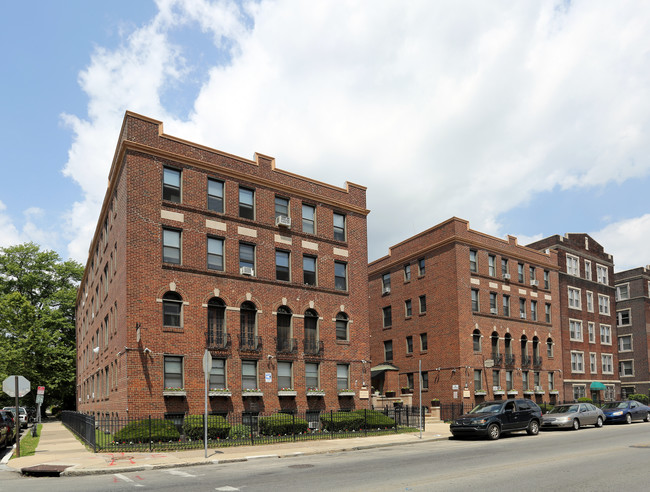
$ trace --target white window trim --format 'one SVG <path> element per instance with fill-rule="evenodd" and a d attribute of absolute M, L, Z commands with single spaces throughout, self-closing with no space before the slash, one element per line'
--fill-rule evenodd
<path fill-rule="evenodd" d="M 633 352 L 634 346 L 634 341 L 633 334 L 626 334 L 624 335 L 620 335 L 617 337 L 618 341 L 618 352 L 621 353 L 629 352 Z M 622 349 L 621 346 L 620 339 L 624 338 L 629 336 L 630 340 L 630 349 Z"/>
<path fill-rule="evenodd" d="M 580 260 L 578 256 L 572 255 L 567 253 L 566 255 L 567 261 L 566 260 L 567 268 L 567 274 L 578 277 L 580 277 Z M 577 268 L 577 272 L 575 273 L 569 270 L 569 258 L 573 261 Z"/>
<path fill-rule="evenodd" d="M 573 306 L 570 305 L 570 301 L 568 304 L 569 304 L 569 309 L 580 310 L 582 310 L 581 299 L 581 289 L 573 287 L 567 287 L 567 293 L 568 299 L 570 299 L 569 292 L 574 291 L 578 292 L 577 293 L 578 305 L 577 307 Z"/>
<path fill-rule="evenodd" d="M 629 300 L 630 298 L 630 291 L 629 282 L 628 282 L 616 285 L 616 290 L 615 299 L 616 301 Z M 621 298 L 619 293 L 622 286 L 626 286 L 627 288 L 627 297 L 623 298 Z"/>
<path fill-rule="evenodd" d="M 609 275 L 607 266 L 603 265 L 597 263 L 596 266 L 597 278 L 597 282 L 602 284 L 605 285 L 609 285 Z M 598 275 L 599 269 L 599 267 L 603 268 L 605 273 L 604 278 L 605 282 L 601 282 Z"/>
<path fill-rule="evenodd" d="M 612 337 L 613 339 L 611 325 L 605 324 L 600 324 L 601 334 L 601 344 L 604 345 L 612 345 Z M 609 342 L 606 342 L 602 341 L 602 328 L 604 327 L 609 329 Z"/>
<path fill-rule="evenodd" d="M 571 365 L 571 372 L 573 373 L 580 374 L 584 374 L 585 372 L 584 367 L 585 369 L 585 365 L 584 352 L 582 351 L 571 351 L 571 361 L 570 359 Z M 574 370 L 573 367 L 573 356 L 575 353 L 577 357 L 577 355 L 580 354 L 582 358 L 582 370 Z"/>
<path fill-rule="evenodd" d="M 588 322 L 588 339 L 589 343 L 596 343 L 596 339 L 595 322 Z M 592 336 L 593 333 L 593 338 Z"/>
<path fill-rule="evenodd" d="M 618 362 L 619 364 L 619 377 L 635 377 L 635 370 L 634 359 L 626 359 L 622 360 L 620 358 Z M 620 371 L 621 363 L 625 363 L 623 362 L 630 362 L 631 364 L 632 370 L 632 374 L 624 374 Z"/>
<path fill-rule="evenodd" d="M 590 373 L 595 375 L 598 371 L 597 353 L 593 352 L 590 352 L 589 357 L 590 355 Z"/>
<path fill-rule="evenodd" d="M 573 341 L 580 341 L 580 342 L 584 341 L 583 327 L 582 320 L 576 319 L 569 319 L 569 328 L 570 340 Z M 571 336 L 571 322 L 573 322 L 578 323 L 579 327 L 578 334 L 579 334 L 579 338 L 575 338 Z"/>
<path fill-rule="evenodd" d="M 607 295 L 602 294 L 598 294 L 599 314 L 604 315 L 610 315 L 611 313 L 611 306 L 610 297 Z M 601 299 L 604 300 L 606 299 L 607 303 L 603 303 L 603 307 L 606 307 L 606 311 L 602 310 L 601 309 Z"/>
<path fill-rule="evenodd" d="M 614 374 L 614 368 L 613 361 L 614 363 L 613 355 L 611 354 L 605 353 L 601 353 L 601 361 L 602 373 L 605 374 Z M 602 361 L 606 358 L 609 358 L 610 363 L 608 364 L 611 366 L 611 370 L 605 370 L 605 365 Z"/>
<path fill-rule="evenodd" d="M 631 308 L 626 308 L 628 309 L 617 310 L 616 313 L 617 313 L 616 318 L 616 326 L 618 327 L 631 326 L 632 324 Z M 629 313 L 629 322 L 625 324 L 619 324 L 619 313 L 622 313 L 626 311 L 630 312 Z"/>
<path fill-rule="evenodd" d="M 592 272 L 591 268 L 592 264 L 590 260 L 585 259 L 584 262 L 584 274 L 585 272 L 584 278 L 588 280 L 592 280 Z"/>
<path fill-rule="evenodd" d="M 593 313 L 594 311 L 594 299 L 593 292 L 591 291 L 586 291 L 586 306 L 587 312 Z M 591 299 L 591 302 L 588 301 Z"/>

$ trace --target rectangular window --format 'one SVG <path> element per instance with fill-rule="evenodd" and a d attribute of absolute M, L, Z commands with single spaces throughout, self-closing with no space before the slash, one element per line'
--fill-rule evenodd
<path fill-rule="evenodd" d="M 184 388 L 183 373 L 183 357 L 179 356 L 164 356 L 164 388 Z"/>
<path fill-rule="evenodd" d="M 500 371 L 495 369 L 492 371 L 493 389 L 496 390 L 501 390 L 500 381 Z"/>
<path fill-rule="evenodd" d="M 254 390 L 258 389 L 257 374 L 257 361 L 250 361 L 244 360 L 241 362 L 242 366 L 242 390 Z"/>
<path fill-rule="evenodd" d="M 347 290 L 347 264 L 342 262 L 334 261 L 335 271 L 335 289 L 343 291 Z"/>
<path fill-rule="evenodd" d="M 384 328 L 388 328 L 392 326 L 392 311 L 391 306 L 387 306 L 382 309 L 383 313 L 383 326 Z"/>
<path fill-rule="evenodd" d="M 423 391 L 429 389 L 429 383 L 428 372 L 421 372 L 422 388 Z"/>
<path fill-rule="evenodd" d="M 549 271 L 545 270 L 544 273 L 544 283 L 545 289 L 550 289 L 550 275 Z"/>
<path fill-rule="evenodd" d="M 387 363 L 393 360 L 393 351 L 392 340 L 388 340 L 384 341 L 384 359 Z"/>
<path fill-rule="evenodd" d="M 406 374 L 407 378 L 407 387 L 412 390 L 414 387 L 414 374 L 412 373 L 408 373 Z"/>
<path fill-rule="evenodd" d="M 413 353 L 413 337 L 411 336 L 407 336 L 406 339 L 406 353 L 409 354 Z"/>
<path fill-rule="evenodd" d="M 526 301 L 524 298 L 520 298 L 519 301 L 519 307 L 520 319 L 526 319 Z"/>
<path fill-rule="evenodd" d="M 593 292 L 591 291 L 586 291 L 586 303 L 587 311 L 590 312 L 594 312 L 594 299 Z"/>
<path fill-rule="evenodd" d="M 523 283 L 525 282 L 524 273 L 524 266 L 522 263 L 518 263 L 518 281 L 519 283 Z"/>
<path fill-rule="evenodd" d="M 339 340 L 345 340 L 345 341 L 349 340 L 348 329 L 348 324 L 349 320 L 347 316 L 343 313 L 339 313 L 336 318 L 336 339 Z"/>
<path fill-rule="evenodd" d="M 540 379 L 540 372 L 536 371 L 535 373 L 534 371 L 534 385 L 537 389 L 538 388 L 541 386 Z"/>
<path fill-rule="evenodd" d="M 290 281 L 290 253 L 286 251 L 276 250 L 276 280 L 285 281 Z"/>
<path fill-rule="evenodd" d="M 584 373 L 584 356 L 583 352 L 577 352 L 571 351 L 571 368 L 572 372 L 577 373 Z"/>
<path fill-rule="evenodd" d="M 508 260 L 504 258 L 502 258 L 501 261 L 501 269 L 502 277 L 506 278 L 504 277 L 508 274 L 509 274 L 508 264 Z"/>
<path fill-rule="evenodd" d="M 547 341 L 547 357 L 549 358 L 553 358 L 554 356 L 554 346 L 553 342 L 551 338 L 548 338 Z"/>
<path fill-rule="evenodd" d="M 509 370 L 505 371 L 506 377 L 506 390 L 509 391 L 513 389 L 513 371 Z"/>
<path fill-rule="evenodd" d="M 548 383 L 549 391 L 553 391 L 555 388 L 554 382 L 555 382 L 554 374 L 553 372 L 549 372 L 548 375 Z"/>
<path fill-rule="evenodd" d="M 613 355 L 611 354 L 601 354 L 601 362 L 602 370 L 603 374 L 613 374 Z"/>
<path fill-rule="evenodd" d="M 255 246 L 250 244 L 240 243 L 239 248 L 239 259 L 240 273 L 254 275 L 255 265 Z"/>
<path fill-rule="evenodd" d="M 170 229 L 163 229 L 163 262 L 177 264 L 181 264 L 181 231 Z"/>
<path fill-rule="evenodd" d="M 531 285 L 534 283 L 532 282 L 536 280 L 536 271 L 535 267 L 531 266 L 529 268 L 529 278 Z"/>
<path fill-rule="evenodd" d="M 209 387 L 211 390 L 220 389 L 225 389 L 227 388 L 226 384 L 225 359 L 212 358 L 212 364 L 210 373 L 209 378 Z"/>
<path fill-rule="evenodd" d="M 598 294 L 599 314 L 604 315 L 609 315 L 610 313 L 610 300 L 609 296 L 605 295 Z"/>
<path fill-rule="evenodd" d="M 346 364 L 337 364 L 337 390 L 348 389 L 350 385 L 349 382 L 349 366 Z"/>
<path fill-rule="evenodd" d="M 592 280 L 592 265 L 590 260 L 585 259 L 584 262 L 585 275 L 585 279 L 590 280 Z"/>
<path fill-rule="evenodd" d="M 570 339 L 576 341 L 583 341 L 582 321 L 578 320 L 569 320 L 570 334 Z"/>
<path fill-rule="evenodd" d="M 617 326 L 623 326 L 630 325 L 631 323 L 631 312 L 630 308 L 625 310 L 617 311 Z"/>
<path fill-rule="evenodd" d="M 529 389 L 529 372 L 527 371 L 522 371 L 522 387 L 524 391 L 530 390 Z"/>
<path fill-rule="evenodd" d="M 223 239 L 207 237 L 207 265 L 208 269 L 222 271 L 224 270 L 223 253 Z"/>
<path fill-rule="evenodd" d="M 471 289 L 471 308 L 473 312 L 478 312 L 479 310 L 479 291 L 475 289 Z"/>
<path fill-rule="evenodd" d="M 419 296 L 419 313 L 421 314 L 425 313 L 427 309 L 426 300 L 426 295 L 423 295 Z"/>
<path fill-rule="evenodd" d="M 618 337 L 618 340 L 619 352 L 631 351 L 633 350 L 632 341 L 632 335 L 623 335 Z"/>
<path fill-rule="evenodd" d="M 489 254 L 491 255 L 488 255 L 488 274 L 493 277 L 497 276 L 496 275 L 496 257 L 497 256 Z"/>
<path fill-rule="evenodd" d="M 277 375 L 278 389 L 293 389 L 292 374 L 292 362 L 277 362 Z"/>
<path fill-rule="evenodd" d="M 597 282 L 599 283 L 608 285 L 608 268 L 605 266 L 597 264 L 596 266 L 597 274 Z"/>
<path fill-rule="evenodd" d="M 537 301 L 533 300 L 531 300 L 531 320 L 533 321 L 537 321 Z"/>
<path fill-rule="evenodd" d="M 239 187 L 239 217 L 254 220 L 255 218 L 255 191 L 250 189 Z"/>
<path fill-rule="evenodd" d="M 602 324 L 600 326 L 600 338 L 601 344 L 611 345 L 612 344 L 611 333 L 611 326 Z"/>
<path fill-rule="evenodd" d="M 634 376 L 634 369 L 633 360 L 626 360 L 624 361 L 619 361 L 619 375 L 622 376 Z"/>
<path fill-rule="evenodd" d="M 620 301 L 629 299 L 629 284 L 627 283 L 616 286 L 616 301 Z"/>
<path fill-rule="evenodd" d="M 420 258 L 418 261 L 418 275 L 420 276 L 424 276 L 426 272 L 425 258 Z"/>
<path fill-rule="evenodd" d="M 489 295 L 490 309 L 490 313 L 496 315 L 498 314 L 497 299 L 497 294 L 492 292 L 491 291 Z"/>
<path fill-rule="evenodd" d="M 317 285 L 317 272 L 316 267 L 317 261 L 316 257 L 305 255 L 303 257 L 303 280 L 304 284 L 313 286 Z"/>
<path fill-rule="evenodd" d="M 428 338 L 426 333 L 421 333 L 420 336 L 420 341 L 421 351 L 427 351 L 428 349 Z"/>
<path fill-rule="evenodd" d="M 275 218 L 282 217 L 289 217 L 289 199 L 281 197 L 275 196 Z"/>
<path fill-rule="evenodd" d="M 340 241 L 346 241 L 346 219 L 345 215 L 334 212 L 333 215 L 333 225 L 334 239 Z"/>
<path fill-rule="evenodd" d="M 573 288 L 568 286 L 568 304 L 569 308 L 581 310 L 581 302 L 580 289 Z"/>
<path fill-rule="evenodd" d="M 551 304 L 547 303 L 545 305 L 545 322 L 547 323 L 551 323 Z"/>
<path fill-rule="evenodd" d="M 589 343 L 596 343 L 595 324 L 594 322 L 588 322 L 588 331 Z"/>
<path fill-rule="evenodd" d="M 305 382 L 306 388 L 320 389 L 319 376 L 319 365 L 316 363 L 305 363 Z"/>
<path fill-rule="evenodd" d="M 164 167 L 163 170 L 163 200 L 166 200 L 178 203 L 181 203 L 181 172 L 180 170 Z"/>
<path fill-rule="evenodd" d="M 391 279 L 390 272 L 389 272 L 382 275 L 382 294 L 389 294 L 391 291 Z"/>
<path fill-rule="evenodd" d="M 411 299 L 407 299 L 409 300 L 405 300 L 405 317 L 411 317 L 412 315 L 412 303 Z"/>
<path fill-rule="evenodd" d="M 404 280 L 405 282 L 409 282 L 411 279 L 411 268 L 410 264 L 406 264 L 408 265 L 404 265 Z"/>
<path fill-rule="evenodd" d="M 474 272 L 474 273 L 478 272 L 477 253 L 478 252 L 474 250 L 470 250 L 470 272 Z"/>
<path fill-rule="evenodd" d="M 567 273 L 570 275 L 580 277 L 580 271 L 579 258 L 568 254 L 566 256 L 566 265 Z"/>
<path fill-rule="evenodd" d="M 482 391 L 482 371 L 480 370 L 474 370 L 474 390 L 477 391 Z"/>
<path fill-rule="evenodd" d="M 315 213 L 316 208 L 312 205 L 308 205 L 302 204 L 302 232 L 310 234 L 316 234 Z"/>
<path fill-rule="evenodd" d="M 574 400 L 578 400 L 578 399 L 586 397 L 586 386 L 584 385 L 574 385 L 573 388 L 573 392 Z"/>
<path fill-rule="evenodd" d="M 593 373 L 597 373 L 597 354 L 595 353 L 590 353 L 590 373 L 595 374 Z"/>
<path fill-rule="evenodd" d="M 503 316 L 510 316 L 510 296 L 504 294 L 503 299 Z"/>
<path fill-rule="evenodd" d="M 212 179 L 208 179 L 208 190 L 207 194 L 208 198 L 208 210 L 220 213 L 224 213 L 224 182 Z"/>

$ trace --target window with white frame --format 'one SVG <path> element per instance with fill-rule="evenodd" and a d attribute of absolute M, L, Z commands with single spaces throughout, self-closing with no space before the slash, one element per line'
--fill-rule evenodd
<path fill-rule="evenodd" d="M 550 272 L 546 270 L 544 272 L 544 285 L 545 289 L 550 289 Z"/>
<path fill-rule="evenodd" d="M 210 390 L 226 389 L 226 360 L 219 358 L 212 358 L 212 364 L 209 377 L 209 386 Z"/>
<path fill-rule="evenodd" d="M 181 231 L 173 229 L 163 228 L 163 262 L 177 264 L 181 264 Z"/>
<path fill-rule="evenodd" d="M 302 204 L 302 230 L 304 233 L 315 234 L 316 230 L 316 209 L 313 205 Z"/>
<path fill-rule="evenodd" d="M 605 344 L 610 345 L 612 344 L 611 335 L 611 326 L 609 325 L 601 324 L 600 327 L 600 338 L 601 344 Z"/>
<path fill-rule="evenodd" d="M 573 394 L 574 400 L 577 400 L 581 398 L 585 398 L 586 396 L 586 386 L 584 385 L 574 385 L 573 388 Z"/>
<path fill-rule="evenodd" d="M 181 171 L 173 168 L 163 167 L 163 200 L 166 200 L 178 203 L 181 203 Z"/>
<path fill-rule="evenodd" d="M 320 388 L 319 375 L 319 363 L 305 363 L 305 384 L 307 388 L 318 389 Z"/>
<path fill-rule="evenodd" d="M 239 190 L 239 217 L 254 220 L 255 218 L 255 194 L 254 190 L 240 187 Z"/>
<path fill-rule="evenodd" d="M 597 354 L 595 353 L 590 353 L 590 373 L 595 374 L 593 373 L 597 373 Z"/>
<path fill-rule="evenodd" d="M 341 390 L 348 389 L 350 385 L 349 384 L 349 364 L 337 364 L 337 390 Z"/>
<path fill-rule="evenodd" d="M 601 362 L 602 370 L 603 374 L 613 374 L 613 355 L 611 354 L 601 354 Z"/>
<path fill-rule="evenodd" d="M 224 209 L 224 182 L 222 181 L 212 179 L 208 179 L 207 195 L 208 201 L 207 205 L 209 210 L 220 213 L 223 213 Z"/>
<path fill-rule="evenodd" d="M 593 292 L 591 291 L 586 291 L 586 303 L 587 311 L 590 312 L 594 312 L 594 299 Z"/>
<path fill-rule="evenodd" d="M 623 352 L 632 351 L 633 347 L 632 343 L 633 337 L 630 333 L 629 335 L 622 335 L 618 337 L 618 346 L 619 352 Z"/>
<path fill-rule="evenodd" d="M 489 296 L 490 304 L 490 313 L 495 315 L 498 314 L 497 301 L 497 294 L 493 292 L 490 292 Z"/>
<path fill-rule="evenodd" d="M 610 313 L 610 297 L 606 295 L 598 294 L 599 313 L 603 315 L 609 315 Z"/>
<path fill-rule="evenodd" d="M 547 357 L 549 358 L 553 358 L 554 356 L 554 346 L 552 338 L 548 338 L 547 341 Z"/>
<path fill-rule="evenodd" d="M 555 387 L 554 383 L 555 383 L 554 373 L 553 372 L 549 372 L 548 375 L 548 383 L 549 391 L 554 391 Z"/>
<path fill-rule="evenodd" d="M 386 294 L 390 293 L 391 289 L 391 279 L 390 272 L 389 272 L 382 274 L 382 294 Z"/>
<path fill-rule="evenodd" d="M 566 257 L 566 264 L 567 274 L 574 276 L 580 276 L 580 271 L 579 258 L 575 256 L 567 254 Z"/>
<path fill-rule="evenodd" d="M 520 263 L 518 263 L 518 281 L 519 283 L 523 283 L 525 282 L 524 273 L 524 264 Z"/>
<path fill-rule="evenodd" d="M 624 283 L 626 284 L 617 285 L 616 288 L 616 301 L 626 300 L 629 299 L 629 283 Z"/>
<path fill-rule="evenodd" d="M 624 309 L 626 310 L 617 311 L 617 326 L 623 326 L 630 325 L 631 323 L 631 310 L 629 309 Z"/>
<path fill-rule="evenodd" d="M 488 274 L 493 277 L 497 276 L 496 275 L 496 256 L 489 253 L 488 258 Z"/>
<path fill-rule="evenodd" d="M 253 360 L 244 360 L 241 362 L 242 374 L 242 390 L 254 390 L 258 389 L 257 374 L 257 361 Z"/>
<path fill-rule="evenodd" d="M 580 289 L 575 288 L 571 287 L 568 287 L 568 302 L 569 308 L 576 309 L 581 309 L 581 293 Z"/>
<path fill-rule="evenodd" d="M 595 323 L 593 322 L 588 322 L 588 331 L 589 343 L 596 343 Z"/>
<path fill-rule="evenodd" d="M 621 377 L 626 376 L 634 376 L 634 361 L 632 360 L 621 360 L 623 361 L 619 361 L 619 374 Z"/>
<path fill-rule="evenodd" d="M 592 264 L 590 260 L 585 259 L 584 262 L 584 267 L 585 273 L 584 278 L 588 280 L 592 280 Z"/>
<path fill-rule="evenodd" d="M 608 268 L 605 266 L 597 264 L 596 266 L 597 276 L 597 282 L 603 284 L 608 284 Z"/>
<path fill-rule="evenodd" d="M 223 271 L 224 269 L 224 263 L 223 252 L 224 240 L 220 238 L 207 237 L 207 265 L 208 269 Z"/>
<path fill-rule="evenodd" d="M 164 358 L 164 388 L 177 389 L 184 388 L 183 373 L 183 356 L 166 356 Z"/>
<path fill-rule="evenodd" d="M 333 225 L 334 239 L 340 241 L 346 241 L 346 217 L 344 214 L 333 212 Z"/>
<path fill-rule="evenodd" d="M 478 268 L 477 251 L 475 250 L 470 250 L 470 272 L 478 272 Z"/>
<path fill-rule="evenodd" d="M 584 352 L 572 351 L 571 354 L 571 371 L 574 373 L 584 373 Z"/>
<path fill-rule="evenodd" d="M 570 319 L 569 323 L 570 331 L 570 339 L 574 341 L 583 341 L 582 322 L 581 320 Z"/>
<path fill-rule="evenodd" d="M 292 362 L 277 362 L 277 374 L 278 390 L 288 390 L 293 388 L 292 375 Z"/>

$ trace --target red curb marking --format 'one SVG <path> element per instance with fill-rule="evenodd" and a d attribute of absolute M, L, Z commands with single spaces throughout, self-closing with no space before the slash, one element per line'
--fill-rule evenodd
<path fill-rule="evenodd" d="M 135 478 L 137 478 L 139 480 L 145 480 L 143 478 L 139 476 L 135 476 Z"/>

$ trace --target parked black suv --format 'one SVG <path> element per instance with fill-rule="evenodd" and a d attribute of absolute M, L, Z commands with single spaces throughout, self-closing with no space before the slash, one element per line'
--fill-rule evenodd
<path fill-rule="evenodd" d="M 508 400 L 484 402 L 478 405 L 468 413 L 454 420 L 450 427 L 450 431 L 454 437 L 471 436 L 485 436 L 493 440 L 498 439 L 502 433 L 526 430 L 529 435 L 538 435 L 542 414 L 541 410 L 535 402 L 527 399 L 510 399 Z"/>

